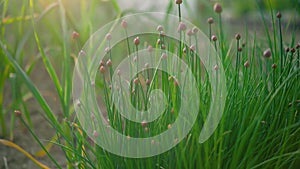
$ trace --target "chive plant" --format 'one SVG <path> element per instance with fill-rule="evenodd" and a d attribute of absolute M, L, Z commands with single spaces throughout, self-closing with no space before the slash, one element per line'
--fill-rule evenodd
<path fill-rule="evenodd" d="M 137 159 L 121 157 L 108 152 L 93 142 L 74 116 L 74 110 L 71 105 L 71 69 L 73 62 L 70 56 L 71 50 L 68 31 L 68 19 L 63 1 L 58 1 L 57 7 L 61 16 L 62 47 L 61 58 L 63 74 L 57 74 L 41 42 L 42 35 L 38 33 L 34 15 L 35 11 L 34 1 L 30 1 L 30 6 L 34 39 L 45 68 L 54 84 L 59 97 L 60 104 L 63 114 L 63 120 L 58 119 L 56 113 L 51 109 L 40 91 L 29 77 L 30 72 L 26 71 L 16 57 L 16 53 L 6 47 L 5 41 L 0 40 L 1 52 L 5 59 L 1 64 L 0 91 L 4 90 L 4 82 L 8 76 L 9 71 L 14 72 L 21 84 L 26 86 L 43 110 L 43 114 L 56 133 L 57 139 L 47 143 L 38 138 L 30 119 L 30 115 L 26 108 L 19 107 L 27 103 L 23 100 L 14 100 L 17 104 L 13 104 L 19 119 L 52 162 L 54 167 L 61 168 L 66 168 L 57 162 L 45 144 L 52 144 L 61 148 L 65 156 L 67 168 L 165 168 L 290 168 L 299 166 L 300 144 L 300 135 L 299 131 L 300 123 L 299 109 L 300 99 L 300 67 L 299 44 L 290 43 L 284 41 L 283 27 L 281 13 L 277 13 L 275 20 L 272 13 L 273 39 L 270 34 L 267 20 L 262 16 L 266 32 L 267 42 L 256 37 L 250 38 L 239 34 L 235 34 L 236 48 L 229 47 L 230 39 L 226 39 L 222 16 L 222 7 L 218 2 L 212 7 L 218 18 L 210 17 L 207 21 L 208 31 L 207 33 L 213 47 L 219 53 L 227 76 L 226 81 L 229 90 L 222 119 L 216 131 L 206 142 L 199 144 L 198 139 L 209 109 L 211 93 L 212 89 L 208 77 L 209 71 L 219 71 L 219 65 L 215 65 L 211 70 L 203 71 L 201 60 L 196 55 L 198 44 L 191 44 L 191 39 L 196 38 L 197 28 L 188 28 L 182 21 L 182 8 L 185 4 L 180 0 L 176 0 L 174 5 L 178 6 L 178 33 L 180 38 L 179 42 L 175 42 L 170 38 L 166 36 L 163 26 L 157 24 L 158 40 L 146 41 L 146 36 L 132 37 L 128 36 L 128 26 L 133 23 L 123 20 L 119 26 L 123 28 L 126 39 L 122 42 L 128 55 L 135 53 L 133 58 L 129 57 L 130 75 L 139 67 L 138 62 L 140 49 L 145 49 L 151 58 L 159 60 L 167 69 L 173 69 L 178 63 L 167 63 L 168 52 L 176 53 L 190 68 L 198 83 L 198 89 L 200 100 L 200 111 L 193 128 L 188 134 L 177 146 L 162 154 L 152 157 Z M 117 89 L 112 82 L 114 72 L 119 76 L 123 73 L 113 68 L 118 62 L 113 56 L 116 51 L 110 42 L 114 35 L 108 32 L 105 41 L 107 45 L 105 58 L 99 62 L 96 81 L 92 85 L 101 89 L 104 98 L 103 102 L 107 116 L 107 125 L 126 135 L 128 140 L 136 136 L 149 137 L 172 128 L 172 124 L 176 119 L 181 104 L 179 84 L 185 77 L 171 75 L 156 69 L 148 69 L 150 63 L 144 65 L 145 70 L 137 73 L 129 83 L 130 96 L 129 100 L 137 110 L 147 110 L 150 94 L 154 89 L 162 89 L 168 105 L 162 116 L 153 122 L 143 121 L 139 123 L 124 119 L 114 104 L 118 102 L 113 99 L 112 90 L 118 90 L 122 93 L 126 89 L 121 87 Z M 2 134 L 6 134 L 3 106 L 3 96 L 1 92 L 0 99 L 0 118 Z M 81 34 L 75 31 L 70 35 L 79 47 Z M 112 0 L 115 11 L 120 12 L 117 2 Z M 33 157 L 28 156 L 42 168 L 47 168 L 46 165 L 38 163 Z M 91 134 L 96 138 L 101 135 L 95 130 Z M 156 141 L 152 139 L 150 147 L 156 145 Z M 212 24 L 216 24 L 216 32 L 211 28 Z M 21 93 L 19 86 L 12 86 Z M 96 114 L 92 114 L 92 119 L 98 118 Z M 76 106 L 83 106 L 79 101 Z M 174 138 L 174 142 L 178 142 L 178 138 Z M 222 83 L 217 76 L 217 82 Z M 158 53 L 154 48 L 160 49 Z"/>

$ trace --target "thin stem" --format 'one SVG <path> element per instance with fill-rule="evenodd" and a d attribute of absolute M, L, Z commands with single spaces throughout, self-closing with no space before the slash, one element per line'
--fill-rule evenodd
<path fill-rule="evenodd" d="M 282 74 L 283 70 L 283 63 L 284 65 L 283 60 L 283 56 L 284 58 L 283 53 L 283 49 L 284 51 L 283 47 L 282 32 L 281 24 L 281 20 L 279 17 L 278 22 L 279 31 L 280 43 L 280 50 L 281 54 L 280 57 L 281 55 L 280 60 L 280 71 Z"/>

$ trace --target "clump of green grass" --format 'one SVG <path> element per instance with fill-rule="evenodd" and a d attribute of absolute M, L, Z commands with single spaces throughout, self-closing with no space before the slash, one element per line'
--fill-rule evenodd
<path fill-rule="evenodd" d="M 74 120 L 74 110 L 71 105 L 71 93 L 72 89 L 71 80 L 72 75 L 71 70 L 74 63 L 71 57 L 72 44 L 68 27 L 68 23 L 73 21 L 68 16 L 63 3 L 59 1 L 51 6 L 53 8 L 57 8 L 61 16 L 61 34 L 58 43 L 62 46 L 60 51 L 62 67 L 62 74 L 57 74 L 55 68 L 43 46 L 34 14 L 36 9 L 32 0 L 29 5 L 32 29 L 32 35 L 45 67 L 54 84 L 59 98 L 64 120 L 59 120 L 46 101 L 43 96 L 29 77 L 32 68 L 28 70 L 22 68 L 22 59 L 19 59 L 18 53 L 6 47 L 5 42 L 1 40 L 1 55 L 5 56 L 1 66 L 0 90 L 4 91 L 4 83 L 11 71 L 18 77 L 12 80 L 14 92 L 21 93 L 20 87 L 25 85 L 42 108 L 46 119 L 56 132 L 57 139 L 50 143 L 60 147 L 65 155 L 67 168 L 211 168 L 290 168 L 299 166 L 300 146 L 300 135 L 299 131 L 300 123 L 299 109 L 300 91 L 300 67 L 299 44 L 295 44 L 295 33 L 290 42 L 286 43 L 282 31 L 281 14 L 274 15 L 271 11 L 273 33 L 269 29 L 267 20 L 262 16 L 267 41 L 259 38 L 256 34 L 252 37 L 248 34 L 238 34 L 234 37 L 226 39 L 222 18 L 222 6 L 218 4 L 214 6 L 215 15 L 208 22 L 208 34 L 215 49 L 218 53 L 225 69 L 228 94 L 222 119 L 216 131 L 206 142 L 199 144 L 199 134 L 206 119 L 210 103 L 211 91 L 208 70 L 204 71 L 201 62 L 193 53 L 194 48 L 192 44 L 174 43 L 163 34 L 163 28 L 159 27 L 159 36 L 147 41 L 148 45 L 142 45 L 148 37 L 128 37 L 126 29 L 129 24 L 125 20 L 118 26 L 123 26 L 126 39 L 122 42 L 125 50 L 129 55 L 143 48 L 148 49 L 150 57 L 167 58 L 166 52 L 155 55 L 153 48 L 174 52 L 187 63 L 191 69 L 199 84 L 200 104 L 200 110 L 194 126 L 187 136 L 175 147 L 164 153 L 153 157 L 138 159 L 126 158 L 111 154 L 92 142 L 76 118 Z M 136 123 L 123 119 L 114 105 L 111 88 L 112 75 L 116 70 L 112 67 L 119 62 L 113 58 L 114 47 L 110 46 L 109 40 L 112 35 L 108 34 L 106 40 L 108 45 L 106 57 L 99 65 L 99 72 L 94 84 L 104 96 L 104 103 L 109 121 L 109 125 L 130 138 L 135 136 L 148 137 L 172 127 L 172 123 L 176 118 L 180 103 L 177 78 L 153 69 L 138 73 L 130 83 L 130 101 L 138 110 L 147 109 L 149 94 L 154 89 L 161 88 L 166 96 L 168 105 L 163 117 L 152 123 L 145 122 Z M 12 108 L 26 112 L 19 116 L 21 122 L 29 131 L 57 168 L 63 168 L 54 158 L 41 140 L 37 137 L 30 119 L 30 114 L 27 110 L 26 103 L 21 96 L 15 95 Z M 3 109 L 3 95 L 0 95 L 0 117 L 2 132 L 6 134 Z M 197 31 L 189 32 L 181 25 L 180 37 L 193 36 Z M 72 33 L 73 40 L 79 45 L 84 33 Z M 182 24 L 181 19 L 182 1 L 176 1 L 179 16 L 178 25 Z M 130 69 L 136 69 L 135 61 L 138 56 L 130 62 Z M 113 1 L 113 5 L 116 12 L 121 15 L 118 4 Z M 236 47 L 229 44 L 231 39 L 235 39 Z M 96 131 L 92 133 L 96 137 L 100 134 Z M 44 16 L 51 7 L 43 12 Z M 216 30 L 211 29 L 212 25 L 216 26 Z M 283 48 L 289 43 L 288 50 Z M 29 66 L 34 67 L 35 60 Z M 215 65 L 214 69 L 217 71 L 219 67 Z M 126 129 L 122 126 L 126 123 Z M 74 60 L 78 59 L 74 55 Z"/>

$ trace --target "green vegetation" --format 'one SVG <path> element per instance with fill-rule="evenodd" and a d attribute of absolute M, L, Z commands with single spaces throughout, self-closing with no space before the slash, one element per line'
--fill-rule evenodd
<path fill-rule="evenodd" d="M 268 15 L 260 8 L 262 32 L 250 34 L 248 30 L 243 34 L 238 34 L 234 37 L 230 37 L 234 32 L 228 31 L 221 11 L 210 5 L 213 21 L 204 24 L 194 23 L 198 25 L 207 25 L 207 34 L 211 39 L 212 47 L 216 49 L 223 64 L 226 76 L 226 84 L 228 91 L 225 108 L 221 121 L 213 135 L 205 142 L 199 145 L 199 135 L 208 113 L 211 93 L 210 82 L 200 60 L 196 59 L 191 44 L 174 43 L 172 39 L 164 38 L 160 35 L 151 38 L 141 35 L 139 44 L 132 36 L 121 42 L 122 51 L 132 53 L 140 49 L 147 49 L 149 45 L 144 45 L 146 41 L 154 47 L 178 54 L 190 67 L 199 84 L 200 110 L 195 124 L 190 132 L 177 146 L 162 154 L 153 157 L 137 159 L 121 157 L 110 153 L 93 143 L 76 118 L 72 100 L 72 78 L 74 66 L 81 48 L 84 43 L 92 33 L 109 21 L 135 11 L 121 11 L 119 5 L 115 0 L 105 1 L 49 1 L 11 1 L 5 0 L 0 3 L 1 14 L 0 55 L 0 128 L 1 138 L 11 140 L 12 142 L 0 139 L 0 143 L 15 148 L 27 156 L 41 167 L 62 168 L 99 168 L 107 169 L 116 168 L 167 168 L 174 169 L 191 168 L 296 168 L 300 165 L 300 51 L 296 28 L 293 24 L 283 25 L 280 13 L 275 14 L 270 5 L 280 2 L 274 1 L 264 4 L 265 8 L 272 9 Z M 161 87 L 168 99 L 168 106 L 163 117 L 159 120 L 148 124 L 128 122 L 128 128 L 125 132 L 122 127 L 123 122 L 115 106 L 113 106 L 109 80 L 115 70 L 110 66 L 115 64 L 119 61 L 109 55 L 110 50 L 100 66 L 95 84 L 100 93 L 103 94 L 103 103 L 110 121 L 110 126 L 127 135 L 146 137 L 168 129 L 177 116 L 177 111 L 180 104 L 177 80 L 164 73 L 158 72 L 154 69 L 140 73 L 131 83 L 134 91 L 130 98 L 133 104 L 141 110 L 147 103 L 149 91 Z M 51 159 L 52 163 L 43 165 L 21 149 L 13 144 L 15 123 L 21 123 L 40 146 L 43 153 Z M 31 118 L 32 114 L 28 106 L 28 98 L 34 98 L 37 104 L 42 110 L 40 116 L 44 117 L 56 133 L 50 141 L 45 141 L 39 138 L 35 130 L 38 126 Z M 34 82 L 34 76 L 40 72 L 41 67 L 50 75 L 43 78 L 50 78 L 59 101 L 57 105 L 59 112 L 55 112 L 46 100 L 44 92 L 38 88 L 42 85 Z M 49 145 L 60 147 L 65 157 L 65 164 L 59 164 L 49 150 Z M 177 8 L 173 0 L 167 9 L 167 13 Z M 178 9 L 185 10 L 184 5 L 179 4 Z M 7 91 L 11 97 L 5 98 Z M 162 42 L 156 43 L 158 37 Z M 147 83 L 151 79 L 151 86 Z M 219 67 L 214 67 L 217 72 Z M 158 54 L 152 57 L 162 56 Z M 192 37 L 197 33 L 193 32 Z M 28 151 L 28 147 L 23 148 Z"/>

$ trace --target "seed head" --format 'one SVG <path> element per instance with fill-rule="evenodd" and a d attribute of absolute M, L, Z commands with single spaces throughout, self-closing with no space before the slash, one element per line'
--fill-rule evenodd
<path fill-rule="evenodd" d="M 125 20 L 122 20 L 121 25 L 123 28 L 127 28 L 128 24 Z"/>
<path fill-rule="evenodd" d="M 269 48 L 265 50 L 263 54 L 264 57 L 266 58 L 270 58 L 272 53 L 271 52 L 270 48 Z"/>
<path fill-rule="evenodd" d="M 222 11 L 222 7 L 219 3 L 215 3 L 214 7 L 213 8 L 216 13 L 221 13 Z"/>
<path fill-rule="evenodd" d="M 240 34 L 236 34 L 235 36 L 236 40 L 240 40 L 241 39 L 241 35 Z"/>
<path fill-rule="evenodd" d="M 133 42 L 134 42 L 134 43 L 137 47 L 140 43 L 140 41 L 139 37 L 136 37 Z"/>
<path fill-rule="evenodd" d="M 111 40 L 112 38 L 112 36 L 109 32 L 107 35 L 106 33 L 106 38 L 107 40 Z"/>
<path fill-rule="evenodd" d="M 72 37 L 74 39 L 75 39 L 79 38 L 80 34 L 78 32 L 74 31 L 73 30 Z"/>
<path fill-rule="evenodd" d="M 275 69 L 277 68 L 277 64 L 273 63 L 275 64 L 272 64 L 272 68 Z"/>
<path fill-rule="evenodd" d="M 279 20 L 282 16 L 283 15 L 279 12 L 277 12 L 276 16 Z"/>
<path fill-rule="evenodd" d="M 186 52 L 186 48 L 184 46 L 183 51 L 185 54 Z"/>
<path fill-rule="evenodd" d="M 300 44 L 298 43 L 295 48 L 298 49 L 300 48 Z"/>
<path fill-rule="evenodd" d="M 172 127 L 172 125 L 170 124 L 168 124 L 168 129 L 171 129 Z"/>
<path fill-rule="evenodd" d="M 217 42 L 217 36 L 216 35 L 212 35 L 211 40 L 215 42 L 216 40 Z"/>
<path fill-rule="evenodd" d="M 163 31 L 163 26 L 162 25 L 158 25 L 157 28 L 158 33 L 159 32 Z"/>
<path fill-rule="evenodd" d="M 106 63 L 107 66 L 112 66 L 112 61 L 109 59 Z"/>
<path fill-rule="evenodd" d="M 101 74 L 104 74 L 105 72 L 106 71 L 104 66 L 100 66 L 100 70 L 99 68 Z"/>
<path fill-rule="evenodd" d="M 178 32 L 185 31 L 187 28 L 186 24 L 182 22 L 180 22 L 178 26 L 177 32 L 178 30 Z"/>
<path fill-rule="evenodd" d="M 250 66 L 250 62 L 248 61 L 247 60 L 244 64 L 244 67 L 247 68 Z"/>
<path fill-rule="evenodd" d="M 213 24 L 214 23 L 214 19 L 211 17 L 207 19 L 207 21 L 209 24 Z"/>
<path fill-rule="evenodd" d="M 175 0 L 175 3 L 178 4 L 182 4 L 182 0 Z"/>
<path fill-rule="evenodd" d="M 161 46 L 161 49 L 165 50 L 166 48 L 166 47 L 163 43 Z"/>

